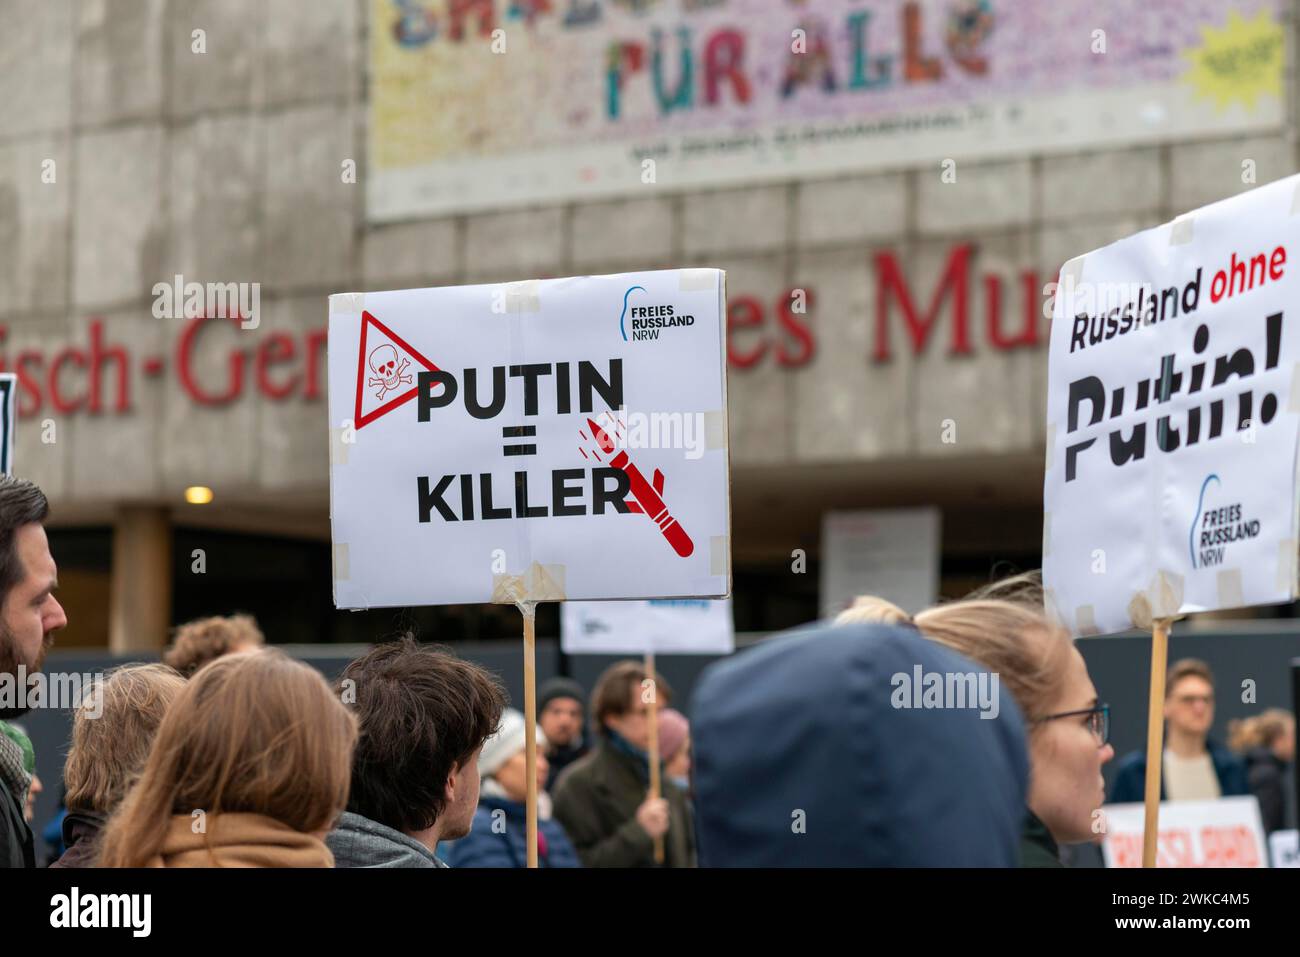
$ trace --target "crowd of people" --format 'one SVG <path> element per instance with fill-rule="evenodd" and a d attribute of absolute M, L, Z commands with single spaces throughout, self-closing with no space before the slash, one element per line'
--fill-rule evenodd
<path fill-rule="evenodd" d="M 741 866 L 778 864 L 1060 866 L 1061 846 L 1097 841 L 1097 811 L 1106 801 L 1101 767 L 1113 758 L 1108 712 L 1073 641 L 1046 613 L 1036 581 L 1024 576 L 911 616 L 883 599 L 864 596 L 837 619 L 777 637 L 708 667 L 695 692 L 692 721 L 673 707 L 673 690 L 639 661 L 620 661 L 603 672 L 591 692 L 563 676 L 542 683 L 537 696 L 537 860 L 541 867 Z M 74 713 L 59 816 L 44 833 L 60 867 L 521 867 L 526 866 L 527 724 L 494 674 L 445 648 L 404 637 L 374 644 L 333 681 L 267 643 L 253 618 L 237 615 L 202 619 L 179 628 L 161 663 L 123 664 L 96 681 Z M 1294 759 L 1294 718 L 1276 709 L 1231 725 L 1231 750 L 1207 738 L 1214 717 L 1213 676 L 1205 663 L 1186 659 L 1171 666 L 1167 684 L 1164 798 L 1178 800 L 1256 793 L 1269 830 L 1284 825 L 1286 765 Z M 0 674 L 37 673 L 66 617 L 54 594 L 58 573 L 43 527 L 49 508 L 39 488 L 18 478 L 0 477 Z M 0 726 L 0 867 L 37 866 L 30 820 L 37 781 L 32 746 L 10 708 Z M 900 676 L 978 674 L 1010 694 L 981 708 L 897 695 Z M 1145 754 L 1120 761 L 1110 800 L 1142 800 Z M 652 726 L 657 727 L 658 775 L 650 763 Z"/>

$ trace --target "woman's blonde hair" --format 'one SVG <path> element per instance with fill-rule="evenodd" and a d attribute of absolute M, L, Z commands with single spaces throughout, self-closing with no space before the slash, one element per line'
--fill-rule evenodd
<path fill-rule="evenodd" d="M 273 648 L 248 654 L 222 657 L 199 670 L 167 710 L 142 774 L 104 830 L 100 867 L 140 867 L 160 854 L 171 816 L 202 810 L 219 827 L 217 816 L 226 811 L 265 815 L 305 834 L 330 827 L 347 803 L 353 749 L 357 738 L 356 719 L 332 692 L 319 672 Z"/>
<path fill-rule="evenodd" d="M 173 669 L 163 664 L 138 664 L 118 667 L 96 681 L 73 715 L 72 743 L 65 765 L 66 805 L 69 810 L 108 814 L 115 810 L 144 766 L 152 743 L 168 707 L 185 686 L 185 680 Z"/>
<path fill-rule="evenodd" d="M 1263 711 L 1260 715 L 1230 721 L 1228 725 L 1229 748 L 1241 753 L 1259 747 L 1272 748 L 1276 741 L 1294 727 L 1295 719 L 1293 715 L 1284 709 L 1273 708 Z"/>
<path fill-rule="evenodd" d="M 1048 617 L 1043 605 L 1041 584 L 1034 573 L 1000 581 L 977 591 L 963 600 L 942 604 L 910 616 L 887 600 L 863 595 L 836 622 L 857 611 L 856 623 L 911 623 L 925 636 L 946 646 L 999 675 L 999 679 L 1011 692 L 1028 724 L 1047 716 L 1064 692 L 1072 644 L 1067 633 Z"/>

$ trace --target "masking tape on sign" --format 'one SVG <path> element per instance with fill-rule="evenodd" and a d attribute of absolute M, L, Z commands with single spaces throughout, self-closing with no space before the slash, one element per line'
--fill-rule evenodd
<path fill-rule="evenodd" d="M 1154 575 L 1151 583 L 1146 590 L 1135 593 L 1128 605 L 1130 620 L 1135 628 L 1149 630 L 1156 619 L 1176 617 L 1183 600 L 1184 581 L 1181 575 L 1161 569 Z"/>
<path fill-rule="evenodd" d="M 715 288 L 717 271 L 713 269 L 690 268 L 679 270 L 679 291 L 696 291 L 709 290 Z"/>
<path fill-rule="evenodd" d="M 710 574 L 714 576 L 727 576 L 730 565 L 729 558 L 729 544 L 727 536 L 711 536 L 710 541 Z"/>
<path fill-rule="evenodd" d="M 1275 585 L 1277 590 L 1288 594 L 1294 594 L 1296 583 L 1297 543 L 1295 539 L 1286 539 L 1279 543 L 1277 570 Z"/>
<path fill-rule="evenodd" d="M 539 280 L 534 279 L 504 284 L 506 312 L 511 314 L 530 313 L 540 312 Z"/>
<path fill-rule="evenodd" d="M 350 577 L 350 556 L 348 543 L 334 543 L 333 548 L 333 576 L 335 581 L 347 581 Z"/>
<path fill-rule="evenodd" d="M 342 466 L 348 464 L 349 451 L 353 442 L 345 440 L 344 436 L 351 430 L 355 441 L 355 431 L 346 427 L 330 428 L 330 456 L 331 466 Z"/>
<path fill-rule="evenodd" d="M 1067 286 L 1077 284 L 1081 281 L 1086 256 L 1079 256 L 1069 261 L 1062 267 L 1061 282 Z"/>
<path fill-rule="evenodd" d="M 717 450 L 726 448 L 727 442 L 727 421 L 725 408 L 703 413 L 703 418 L 705 445 L 707 450 Z"/>
<path fill-rule="evenodd" d="M 329 295 L 329 315 L 344 314 L 359 314 L 364 310 L 365 300 L 365 293 L 354 292 Z"/>
<path fill-rule="evenodd" d="M 1048 423 L 1046 427 L 1046 448 L 1045 471 L 1050 471 L 1054 456 L 1054 447 L 1055 443 L 1056 427 L 1055 423 Z"/>
<path fill-rule="evenodd" d="M 1096 624 L 1094 607 L 1090 604 L 1077 606 L 1075 616 L 1077 633 L 1081 635 L 1097 634 L 1099 630 Z"/>
<path fill-rule="evenodd" d="M 534 561 L 523 575 L 494 574 L 491 603 L 502 604 L 519 604 L 523 602 L 554 601 L 566 601 L 565 584 L 565 566 L 560 564 L 542 565 Z"/>
<path fill-rule="evenodd" d="M 1241 573 L 1241 569 L 1229 569 L 1219 571 L 1216 576 L 1217 597 L 1220 608 L 1239 608 L 1245 605 Z"/>
<path fill-rule="evenodd" d="M 1287 411 L 1290 413 L 1300 413 L 1300 363 L 1296 363 L 1293 367 L 1290 390 L 1288 400 Z"/>
<path fill-rule="evenodd" d="M 1169 246 L 1186 245 L 1192 242 L 1194 235 L 1194 217 L 1186 216 L 1175 219 L 1171 225 L 1169 242 Z"/>

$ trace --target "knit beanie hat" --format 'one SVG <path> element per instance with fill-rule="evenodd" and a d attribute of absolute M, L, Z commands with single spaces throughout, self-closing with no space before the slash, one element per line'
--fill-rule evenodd
<path fill-rule="evenodd" d="M 492 776 L 514 756 L 525 749 L 526 739 L 526 725 L 523 713 L 510 707 L 503 712 L 498 731 L 487 738 L 483 745 L 478 762 L 479 775 L 484 778 Z M 536 733 L 539 746 L 545 746 L 546 740 L 539 726 Z"/>
<path fill-rule="evenodd" d="M 658 728 L 660 759 L 666 763 L 671 760 L 686 742 L 689 732 L 689 724 L 687 718 L 680 712 L 674 709 L 666 708 L 658 712 Z"/>
<path fill-rule="evenodd" d="M 539 717 L 550 701 L 560 698 L 571 698 L 578 701 L 585 713 L 586 707 L 586 695 L 581 685 L 572 679 L 556 676 L 542 683 L 538 691 L 537 708 Z"/>

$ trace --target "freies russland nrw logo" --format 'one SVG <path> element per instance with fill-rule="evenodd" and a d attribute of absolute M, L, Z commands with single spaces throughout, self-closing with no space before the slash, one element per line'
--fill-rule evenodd
<path fill-rule="evenodd" d="M 648 303 L 644 301 L 648 294 L 644 287 L 638 285 L 628 288 L 623 297 L 623 305 L 620 317 L 620 331 L 624 341 L 657 340 L 661 335 L 674 329 L 694 325 L 694 316 L 677 314 L 673 305 Z"/>

